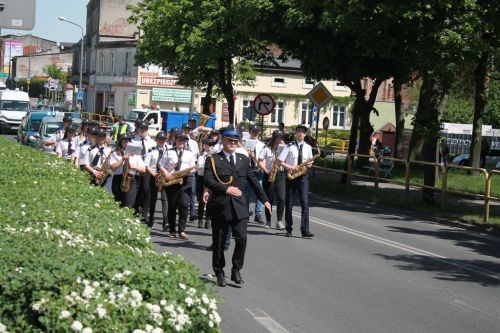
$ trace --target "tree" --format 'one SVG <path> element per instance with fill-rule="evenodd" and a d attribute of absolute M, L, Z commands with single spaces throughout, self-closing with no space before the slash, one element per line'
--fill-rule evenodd
<path fill-rule="evenodd" d="M 136 63 L 142 65 L 153 63 L 161 66 L 178 76 L 180 82 L 186 85 L 209 88 L 213 84 L 222 92 L 228 104 L 230 123 L 234 123 L 234 109 L 235 97 L 233 83 L 235 79 L 237 66 L 247 66 L 253 62 L 265 59 L 268 55 L 266 42 L 255 38 L 253 32 L 254 6 L 259 4 L 255 1 L 233 0 L 186 0 L 180 1 L 158 0 L 145 0 L 129 7 L 131 14 L 130 21 L 139 24 L 142 34 L 137 46 Z"/>
<path fill-rule="evenodd" d="M 68 71 L 61 67 L 56 64 L 48 64 L 42 68 L 43 72 L 53 79 L 59 80 L 60 82 L 65 83 L 67 82 L 68 75 Z"/>

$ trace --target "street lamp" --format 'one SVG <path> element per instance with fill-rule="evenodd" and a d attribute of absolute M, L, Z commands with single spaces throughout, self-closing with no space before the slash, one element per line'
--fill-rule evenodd
<path fill-rule="evenodd" d="M 82 26 L 65 18 L 66 17 L 59 16 L 58 19 L 74 25 L 80 28 L 81 30 L 81 47 L 80 60 L 79 79 L 79 95 L 82 91 L 82 84 L 83 66 L 83 57 L 84 51 L 83 53 L 84 47 L 84 31 Z"/>

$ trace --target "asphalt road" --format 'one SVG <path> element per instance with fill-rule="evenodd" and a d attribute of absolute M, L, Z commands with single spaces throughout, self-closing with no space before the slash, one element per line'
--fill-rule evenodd
<path fill-rule="evenodd" d="M 220 306 L 223 332 L 441 332 L 498 332 L 500 321 L 500 239 L 433 223 L 410 215 L 389 213 L 366 203 L 350 203 L 335 199 L 328 199 L 312 196 L 311 231 L 317 235 L 312 239 L 302 239 L 298 230 L 300 209 L 295 215 L 296 230 L 292 239 L 285 238 L 283 232 L 250 223 L 246 260 L 242 275 L 245 282 L 243 288 L 228 287 L 218 288 L 226 302 Z M 211 243 L 210 230 L 196 228 L 194 223 L 188 223 L 189 241 L 171 240 L 161 231 L 159 218 L 151 236 L 159 252 L 168 251 L 181 255 L 198 266 L 203 274 L 213 274 L 211 267 L 211 253 L 203 249 Z M 226 254 L 226 276 L 230 271 L 230 257 L 234 245 L 234 241 Z"/>
<path fill-rule="evenodd" d="M 500 239 L 434 223 L 404 212 L 383 210 L 365 202 L 347 202 L 337 198 L 330 199 L 312 195 L 311 200 L 311 231 L 317 235 L 312 239 L 300 239 L 299 224 L 300 207 L 295 214 L 295 238 L 284 238 L 284 232 L 249 223 L 246 261 L 242 273 L 245 283 L 243 288 L 227 287 L 217 288 L 225 300 L 219 307 L 223 332 L 250 333 L 267 332 L 279 333 L 288 332 L 360 332 L 429 332 L 499 332 L 500 321 Z M 204 249 L 211 243 L 210 230 L 196 228 L 194 223 L 188 223 L 187 231 L 190 237 L 189 241 L 171 240 L 161 231 L 159 201 L 156 226 L 152 229 L 152 239 L 159 252 L 169 251 L 181 255 L 198 266 L 203 276 L 213 274 L 211 267 L 211 253 Z M 230 258 L 234 244 L 233 240 L 226 256 L 226 273 L 230 273 Z"/>

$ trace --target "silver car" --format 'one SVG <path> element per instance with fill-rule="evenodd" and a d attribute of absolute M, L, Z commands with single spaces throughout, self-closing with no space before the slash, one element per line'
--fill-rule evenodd
<path fill-rule="evenodd" d="M 488 169 L 499 168 L 500 166 L 500 149 L 491 149 L 489 153 L 486 156 L 485 168 Z M 470 154 L 464 154 L 458 156 L 453 159 L 452 164 L 457 165 L 463 166 L 469 164 Z"/>
<path fill-rule="evenodd" d="M 58 116 L 48 116 L 43 119 L 40 125 L 38 133 L 33 134 L 33 139 L 36 140 L 36 147 L 42 151 L 55 154 L 55 145 L 46 145 L 47 141 L 54 140 L 57 133 L 63 126 L 63 116 L 62 115 Z M 73 119 L 73 124 L 77 125 L 81 124 L 81 119 Z"/>

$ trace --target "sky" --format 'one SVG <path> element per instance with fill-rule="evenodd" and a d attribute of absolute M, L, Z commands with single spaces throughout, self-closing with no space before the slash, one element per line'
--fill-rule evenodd
<path fill-rule="evenodd" d="M 36 10 L 35 25 L 33 30 L 20 30 L 2 29 L 1 34 L 3 35 L 15 33 L 19 33 L 22 35 L 30 33 L 35 36 L 58 42 L 68 42 L 72 43 L 80 41 L 81 36 L 81 30 L 77 27 L 66 22 L 58 20 L 59 15 L 82 26 L 85 34 L 86 14 L 86 7 L 89 0 L 36 0 Z"/>

